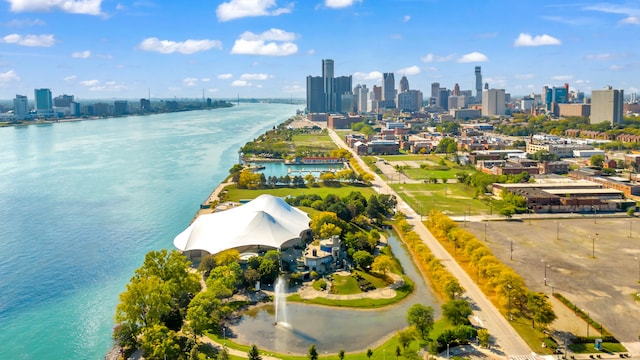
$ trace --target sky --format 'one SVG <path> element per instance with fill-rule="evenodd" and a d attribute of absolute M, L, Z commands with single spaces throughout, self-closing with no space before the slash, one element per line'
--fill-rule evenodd
<path fill-rule="evenodd" d="M 569 86 L 590 96 L 591 90 L 612 86 L 628 94 L 640 88 L 640 60 L 638 44 L 640 25 L 640 0 L 614 2 L 525 0 L 516 1 L 498 0 L 300 0 L 296 1 L 274 0 L 181 1 L 167 0 L 0 0 L 0 99 L 13 99 L 17 93 L 32 99 L 35 88 L 50 88 L 54 96 L 68 94 L 80 99 L 127 99 L 150 98 L 250 98 L 305 98 L 307 75 L 320 76 L 322 59 L 334 59 L 336 76 L 353 75 L 353 84 L 380 85 L 383 72 L 395 72 L 396 83 L 405 74 L 411 89 L 420 89 L 428 98 L 432 81 L 452 90 L 457 82 L 462 90 L 475 88 L 474 66 L 482 66 L 483 81 L 493 88 L 503 88 L 514 96 L 540 93 L 543 86 Z"/>

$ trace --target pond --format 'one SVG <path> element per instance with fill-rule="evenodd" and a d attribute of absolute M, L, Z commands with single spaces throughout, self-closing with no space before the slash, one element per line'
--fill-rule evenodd
<path fill-rule="evenodd" d="M 255 344 L 261 349 L 286 354 L 306 354 L 310 345 L 314 344 L 320 354 L 336 354 L 341 348 L 348 352 L 364 350 L 407 326 L 406 317 L 407 311 L 415 302 L 433 307 L 437 316 L 441 311 L 429 287 L 422 279 L 408 252 L 403 245 L 394 235 L 390 235 L 388 241 L 394 254 L 402 265 L 405 272 L 415 283 L 415 291 L 400 303 L 377 309 L 364 309 L 342 308 L 295 303 L 286 303 L 289 326 L 274 326 L 274 315 L 264 307 L 249 315 L 242 316 L 238 322 L 229 328 L 236 342 L 246 344 Z"/>
<path fill-rule="evenodd" d="M 282 162 L 260 162 L 255 165 L 264 166 L 264 169 L 255 172 L 264 174 L 267 178 L 271 176 L 279 177 L 287 175 L 291 177 L 298 176 L 298 175 L 303 177 L 308 174 L 313 174 L 317 179 L 321 173 L 329 171 L 336 171 L 344 169 L 344 165 L 340 164 L 320 165 L 322 164 L 302 165 L 288 165 Z"/>

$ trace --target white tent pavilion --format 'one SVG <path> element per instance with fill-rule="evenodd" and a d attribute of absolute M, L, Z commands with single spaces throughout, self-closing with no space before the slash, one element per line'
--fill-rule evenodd
<path fill-rule="evenodd" d="M 209 214 L 201 215 L 186 229 L 174 238 L 174 246 L 187 254 L 191 258 L 202 256 L 202 250 L 212 255 L 229 249 L 237 249 L 241 252 L 250 250 L 271 249 L 280 249 L 299 241 L 305 231 L 309 230 L 309 218 L 307 214 L 300 210 L 287 204 L 283 199 L 268 194 L 264 194 L 241 206 L 226 211 Z"/>

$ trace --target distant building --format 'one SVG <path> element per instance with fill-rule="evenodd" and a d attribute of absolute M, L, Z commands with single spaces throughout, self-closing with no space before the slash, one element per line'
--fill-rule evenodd
<path fill-rule="evenodd" d="M 360 88 L 356 87 L 358 91 L 357 92 L 356 94 L 357 102 L 356 104 L 357 112 L 363 113 L 368 111 L 367 106 L 368 99 L 369 95 L 369 89 L 365 86 L 367 85 L 361 85 Z"/>
<path fill-rule="evenodd" d="M 151 103 L 149 99 L 145 99 L 143 98 L 141 99 L 140 100 L 140 109 L 144 112 L 152 111 L 151 110 Z"/>
<path fill-rule="evenodd" d="M 330 59 L 322 59 L 322 77 L 307 76 L 307 111 L 312 113 L 317 112 L 341 112 L 343 108 L 342 103 L 342 95 L 352 95 L 352 77 L 348 76 L 334 77 L 334 61 Z"/>
<path fill-rule="evenodd" d="M 476 66 L 475 69 L 475 82 L 476 96 L 475 98 L 477 103 L 481 103 L 482 101 L 482 86 L 483 82 L 482 81 L 481 66 Z"/>
<path fill-rule="evenodd" d="M 14 105 L 14 116 L 18 119 L 23 119 L 27 117 L 28 117 L 29 113 L 28 104 L 28 100 L 27 96 L 20 95 L 16 95 L 16 96 L 13 101 Z"/>
<path fill-rule="evenodd" d="M 54 115 L 53 110 L 53 104 L 52 95 L 50 89 L 43 88 L 41 89 L 35 89 L 34 92 L 35 101 L 35 105 L 36 112 L 38 116 L 46 117 L 50 117 Z"/>
<path fill-rule="evenodd" d="M 394 73 L 383 73 L 382 92 L 383 100 L 386 108 L 396 108 L 395 100 L 396 94 L 395 86 Z"/>
<path fill-rule="evenodd" d="M 615 90 L 609 87 L 604 90 L 593 90 L 591 98 L 591 111 L 590 122 L 591 124 L 605 122 L 609 122 L 613 125 L 622 123 L 624 92 L 623 90 Z"/>
<path fill-rule="evenodd" d="M 483 91 L 482 104 L 482 116 L 494 116 L 505 115 L 506 108 L 505 103 L 506 102 L 505 91 L 504 89 L 488 89 Z"/>
<path fill-rule="evenodd" d="M 114 115 L 119 116 L 125 115 L 128 114 L 128 102 L 125 100 L 118 100 L 114 101 Z"/>
<path fill-rule="evenodd" d="M 405 111 L 409 111 L 413 112 L 421 110 L 423 99 L 423 95 L 421 91 L 417 90 L 408 90 L 398 94 L 398 108 Z"/>
<path fill-rule="evenodd" d="M 324 88 L 323 78 L 318 76 L 307 76 L 307 80 L 306 84 L 307 88 L 307 111 L 311 113 L 320 113 L 326 111 L 325 107 Z"/>
<path fill-rule="evenodd" d="M 72 95 L 68 95 L 64 94 L 66 95 L 61 95 L 54 98 L 53 99 L 53 106 L 56 107 L 66 107 L 70 108 L 71 104 L 74 100 L 74 96 Z"/>
<path fill-rule="evenodd" d="M 574 104 L 558 104 L 559 116 L 565 117 L 576 116 L 585 117 L 590 116 L 591 104 L 582 104 L 576 103 Z"/>
<path fill-rule="evenodd" d="M 408 78 L 407 80 L 406 76 L 402 76 L 402 77 L 399 84 L 399 91 L 400 93 L 405 92 L 410 90 L 409 85 Z"/>

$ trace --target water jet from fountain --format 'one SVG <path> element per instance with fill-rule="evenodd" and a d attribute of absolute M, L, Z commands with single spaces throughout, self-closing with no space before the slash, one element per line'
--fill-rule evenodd
<path fill-rule="evenodd" d="M 274 326 L 277 325 L 289 327 L 287 316 L 286 301 L 286 281 L 281 274 L 276 281 L 274 289 L 274 301 L 275 315 Z"/>

